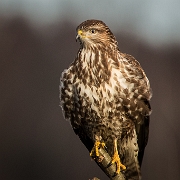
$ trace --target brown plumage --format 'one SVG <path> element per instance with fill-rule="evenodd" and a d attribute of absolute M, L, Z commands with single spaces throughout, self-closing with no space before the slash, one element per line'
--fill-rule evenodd
<path fill-rule="evenodd" d="M 66 119 L 70 121 L 75 132 L 80 138 L 90 151 L 94 143 L 99 142 L 105 143 L 107 152 L 113 157 L 114 151 L 114 140 L 117 140 L 117 148 L 122 164 L 126 166 L 126 170 L 122 172 L 128 180 L 137 180 L 141 179 L 140 166 L 141 165 L 145 147 L 148 141 L 149 123 L 149 117 L 151 110 L 149 102 L 151 95 L 150 85 L 145 73 L 136 59 L 130 55 L 122 53 L 118 48 L 118 44 L 114 35 L 104 22 L 97 20 L 87 20 L 79 25 L 77 28 L 77 38 L 80 42 L 80 48 L 74 62 L 62 74 L 60 88 L 60 93 L 61 105 Z"/>

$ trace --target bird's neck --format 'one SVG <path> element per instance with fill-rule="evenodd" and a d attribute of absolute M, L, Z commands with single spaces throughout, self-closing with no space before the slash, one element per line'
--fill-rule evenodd
<path fill-rule="evenodd" d="M 82 46 L 79 51 L 78 55 L 78 59 L 84 63 L 86 63 L 87 66 L 92 67 L 102 64 L 104 64 L 108 63 L 108 59 L 110 58 L 114 61 L 117 61 L 118 57 L 119 49 L 118 51 L 118 46 L 115 44 L 110 44 L 106 46 L 100 46 L 94 47 L 96 46 Z M 102 68 L 105 68 L 106 70 L 106 66 Z"/>
<path fill-rule="evenodd" d="M 116 50 L 111 47 L 107 48 L 105 47 L 100 49 L 98 48 L 91 48 L 93 49 L 87 48 L 83 48 L 79 50 L 78 57 L 76 58 L 76 62 L 78 66 L 78 72 L 79 74 L 83 74 L 83 76 L 91 77 L 91 80 L 95 82 L 93 83 L 101 83 L 104 81 L 108 81 L 108 80 L 111 75 L 111 70 L 114 65 L 118 64 L 118 54 L 117 50 Z"/>

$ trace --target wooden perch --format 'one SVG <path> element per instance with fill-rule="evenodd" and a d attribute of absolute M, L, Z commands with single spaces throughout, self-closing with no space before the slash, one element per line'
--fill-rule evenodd
<path fill-rule="evenodd" d="M 112 160 L 112 159 L 105 149 L 103 148 L 99 148 L 99 157 L 94 158 L 95 161 L 98 165 L 110 179 L 111 180 L 125 180 L 124 174 L 120 172 L 120 173 L 116 175 L 115 173 L 116 171 L 116 164 L 114 164 L 110 165 Z M 80 133 L 84 134 L 79 136 L 81 140 L 86 147 L 89 151 L 90 153 L 94 145 L 91 139 L 87 136 L 85 136 L 85 134 L 82 129 L 78 129 L 78 133 L 75 131 L 77 134 L 82 134 Z"/>
<path fill-rule="evenodd" d="M 123 174 L 123 173 L 120 172 L 119 174 L 114 173 L 116 172 L 116 164 L 114 164 L 110 165 L 112 160 L 112 159 L 106 151 L 105 149 L 101 148 L 100 147 L 99 152 L 100 156 L 95 158 L 94 161 L 95 159 L 95 161 L 99 166 L 111 180 L 125 180 L 125 178 Z"/>

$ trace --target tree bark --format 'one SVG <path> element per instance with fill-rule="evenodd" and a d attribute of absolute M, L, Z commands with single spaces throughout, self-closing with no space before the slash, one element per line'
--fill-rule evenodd
<path fill-rule="evenodd" d="M 95 158 L 94 160 L 110 179 L 111 180 L 125 180 L 125 178 L 124 174 L 120 172 L 121 173 L 117 174 L 115 173 L 116 171 L 116 165 L 115 163 L 111 165 L 110 166 L 112 159 L 106 151 L 105 149 L 101 148 L 100 147 L 99 152 L 100 156 Z"/>
<path fill-rule="evenodd" d="M 111 165 L 112 158 L 110 156 L 104 148 L 99 148 L 99 157 L 95 157 L 94 159 L 95 161 L 98 165 L 110 179 L 111 180 L 126 180 L 126 179 L 123 173 L 121 172 L 118 174 L 116 174 L 116 165 L 115 163 Z M 86 134 L 83 129 L 78 129 L 78 133 L 76 130 L 75 133 L 79 135 L 79 137 L 84 145 L 85 145 L 90 153 L 94 145 L 92 141 Z"/>

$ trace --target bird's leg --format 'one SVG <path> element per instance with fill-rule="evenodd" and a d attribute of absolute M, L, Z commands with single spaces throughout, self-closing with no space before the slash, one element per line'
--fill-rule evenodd
<path fill-rule="evenodd" d="M 126 168 L 121 162 L 120 159 L 118 152 L 117 145 L 117 139 L 115 139 L 114 142 L 114 154 L 112 158 L 111 164 L 116 163 L 117 169 L 116 168 L 116 173 L 119 174 L 120 172 L 121 167 L 124 171 Z"/>
<path fill-rule="evenodd" d="M 98 158 L 99 154 L 99 150 L 97 150 L 101 147 L 104 148 L 105 147 L 105 143 L 101 142 L 100 143 L 100 138 L 99 138 L 96 136 L 95 138 L 96 140 L 92 149 L 90 153 L 91 158 L 94 154 L 95 152 L 95 156 L 97 156 Z"/>

